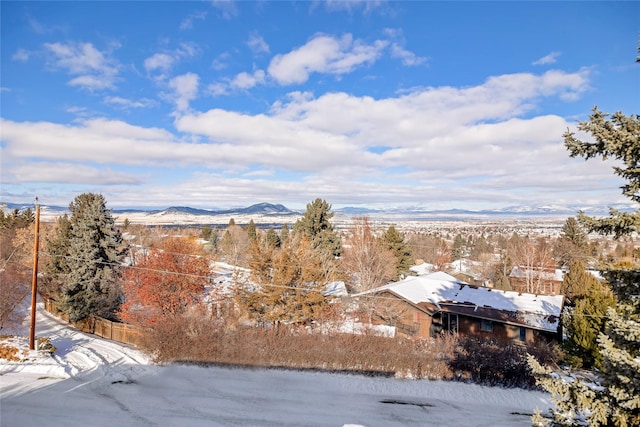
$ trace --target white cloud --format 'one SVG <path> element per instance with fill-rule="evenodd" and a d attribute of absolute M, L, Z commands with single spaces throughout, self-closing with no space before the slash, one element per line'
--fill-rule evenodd
<path fill-rule="evenodd" d="M 18 49 L 12 56 L 12 59 L 15 60 L 23 62 L 29 61 L 28 60 L 30 56 L 30 52 L 26 50 L 21 48 L 22 49 Z"/>
<path fill-rule="evenodd" d="M 562 54 L 559 52 L 552 52 L 533 62 L 532 65 L 543 65 L 552 64 L 556 62 L 558 57 Z"/>
<path fill-rule="evenodd" d="M 166 71 L 170 69 L 173 65 L 174 61 L 174 57 L 168 54 L 164 53 L 156 53 L 150 57 L 146 58 L 144 62 L 144 67 L 148 72 L 158 70 Z"/>
<path fill-rule="evenodd" d="M 351 34 L 346 34 L 340 39 L 326 35 L 318 35 L 302 46 L 289 53 L 277 55 L 272 59 L 267 71 L 280 85 L 298 84 L 306 82 L 312 72 L 325 73 L 338 75 L 348 73 L 361 66 L 373 63 L 380 57 L 383 50 L 389 42 L 378 40 L 371 44 L 366 44 L 359 40 L 354 41 Z"/>
<path fill-rule="evenodd" d="M 252 74 L 244 72 L 238 74 L 229 84 L 231 88 L 238 89 L 249 89 L 259 84 L 263 84 L 265 80 L 265 72 L 262 70 L 257 70 Z"/>
<path fill-rule="evenodd" d="M 211 66 L 214 70 L 219 71 L 225 69 L 227 66 L 227 62 L 231 56 L 228 52 L 224 52 L 216 57 L 212 62 Z"/>
<path fill-rule="evenodd" d="M 229 93 L 229 89 L 228 84 L 223 83 L 219 82 L 215 82 L 208 85 L 207 90 L 207 92 L 213 96 L 218 96 L 225 95 Z"/>
<path fill-rule="evenodd" d="M 53 67 L 65 69 L 72 75 L 77 75 L 68 84 L 82 87 L 89 90 L 104 89 L 111 89 L 115 87 L 115 83 L 119 70 L 119 66 L 116 61 L 108 57 L 102 52 L 97 49 L 90 43 L 44 43 L 45 47 L 52 57 L 50 63 Z"/>
<path fill-rule="evenodd" d="M 168 84 L 169 88 L 173 89 L 172 97 L 175 101 L 177 110 L 180 112 L 187 110 L 190 102 L 197 97 L 199 81 L 199 76 L 194 73 L 186 73 L 170 80 Z"/>
<path fill-rule="evenodd" d="M 393 43 L 391 46 L 391 56 L 395 58 L 400 58 L 404 66 L 413 66 L 420 65 L 426 63 L 427 58 L 418 56 L 414 53 L 405 49 L 397 43 Z"/>
<path fill-rule="evenodd" d="M 391 41 L 391 56 L 395 58 L 399 58 L 405 66 L 415 66 L 423 64 L 427 62 L 427 58 L 419 56 L 405 48 L 406 41 L 402 30 L 394 28 L 385 28 L 384 33 Z"/>
<path fill-rule="evenodd" d="M 13 165 L 9 166 L 3 173 L 5 179 L 10 183 L 53 183 L 95 185 L 136 185 L 141 183 L 140 177 L 135 174 L 117 171 L 110 168 L 99 168 L 77 163 L 57 162 L 33 162 L 35 163 Z"/>
<path fill-rule="evenodd" d="M 183 59 L 193 58 L 201 53 L 201 49 L 197 44 L 189 42 L 183 42 L 175 49 L 157 53 L 145 59 L 144 64 L 147 73 L 154 74 L 154 78 L 159 82 L 168 78 L 169 73 L 174 66 Z"/>
<path fill-rule="evenodd" d="M 238 9 L 235 3 L 235 1 L 231 0 L 212 0 L 211 2 L 213 7 L 217 9 L 220 13 L 221 17 L 225 19 L 229 20 L 238 15 L 239 13 Z"/>
<path fill-rule="evenodd" d="M 269 53 L 270 51 L 269 46 L 261 36 L 254 32 L 250 34 L 247 44 L 252 51 L 256 54 L 265 53 Z"/>
<path fill-rule="evenodd" d="M 330 11 L 345 11 L 352 12 L 359 9 L 364 9 L 364 13 L 368 13 L 379 7 L 386 2 L 383 0 L 322 0 L 320 3 L 325 5 L 325 8 Z M 318 2 L 314 2 L 314 8 Z"/>
<path fill-rule="evenodd" d="M 193 28 L 193 24 L 195 20 L 205 20 L 207 15 L 207 11 L 198 11 L 200 12 L 195 12 L 190 14 L 180 22 L 179 29 L 182 30 L 186 30 L 191 29 Z"/>
<path fill-rule="evenodd" d="M 109 96 L 104 98 L 104 103 L 116 106 L 121 108 L 127 110 L 135 108 L 147 108 L 154 105 L 156 101 L 146 98 L 136 100 L 128 99 L 120 97 L 113 96 Z"/>
<path fill-rule="evenodd" d="M 233 171 L 225 174 L 193 176 L 175 184 L 179 195 L 203 194 L 221 197 L 260 194 L 285 203 L 291 194 L 310 200 L 319 195 L 334 203 L 414 203 L 418 200 L 511 204 L 531 202 L 531 190 L 558 200 L 566 197 L 564 191 L 599 189 L 611 184 L 611 162 L 589 162 L 569 158 L 562 142 L 562 133 L 574 124 L 556 115 L 535 116 L 531 113 L 543 98 L 564 98 L 568 93 L 578 97 L 589 85 L 588 71 L 569 73 L 553 70 L 539 75 L 526 73 L 494 76 L 475 86 L 421 88 L 405 94 L 387 98 L 359 97 L 344 93 L 328 93 L 316 98 L 310 93 L 294 92 L 263 114 L 251 114 L 215 109 L 203 112 L 190 111 L 189 104 L 198 95 L 199 77 L 192 73 L 176 77 L 168 84 L 173 90 L 171 98 L 179 112 L 174 122 L 176 133 L 104 119 L 85 120 L 73 125 L 2 121 L 3 159 L 17 159 L 16 165 L 28 159 L 54 164 L 58 162 L 89 162 L 106 165 L 159 167 L 187 166 L 189 170 Z M 164 197 L 160 186 L 147 197 Z M 113 105 L 128 103 L 125 99 L 111 98 Z M 252 84 L 252 75 L 246 74 L 246 85 Z"/>
<path fill-rule="evenodd" d="M 195 43 L 191 42 L 182 42 L 179 46 L 175 51 L 177 56 L 183 58 L 191 58 L 196 56 L 200 54 L 201 50 L 199 46 Z"/>

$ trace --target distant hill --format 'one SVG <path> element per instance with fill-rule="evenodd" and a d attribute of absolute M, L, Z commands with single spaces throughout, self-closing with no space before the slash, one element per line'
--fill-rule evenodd
<path fill-rule="evenodd" d="M 292 210 L 291 210 L 280 204 L 259 203 L 247 207 L 222 210 L 211 210 L 194 208 L 182 206 L 176 206 L 161 210 L 147 212 L 155 215 L 184 214 L 197 216 L 236 215 L 263 215 L 267 216 L 272 215 L 295 215 L 300 213 Z M 121 211 L 118 213 L 127 213 L 131 211 Z M 140 213 L 145 211 L 136 211 Z"/>
<path fill-rule="evenodd" d="M 281 204 L 260 203 L 244 208 L 240 208 L 222 211 L 218 211 L 215 213 L 226 214 L 261 214 L 265 215 L 276 214 L 280 215 L 299 214 L 299 212 L 290 210 Z"/>
<path fill-rule="evenodd" d="M 396 219 L 417 220 L 458 220 L 481 219 L 526 219 L 565 218 L 576 215 L 580 209 L 589 215 L 602 216 L 608 215 L 608 207 L 600 206 L 510 206 L 496 209 L 476 210 L 456 209 L 436 210 L 417 205 L 416 206 L 381 208 L 376 209 L 365 207 L 344 207 L 332 210 L 339 215 L 353 217 L 367 215 L 372 217 Z M 167 217 L 179 217 L 183 215 L 187 218 L 191 217 L 240 216 L 270 217 L 299 216 L 304 212 L 289 209 L 285 205 L 262 202 L 246 207 L 240 207 L 228 209 L 210 209 L 194 208 L 186 206 L 174 206 L 163 209 L 112 209 L 113 215 L 124 216 L 128 214 L 139 216 Z M 56 217 L 69 212 L 67 207 L 41 205 L 42 214 L 49 217 Z M 6 212 L 10 212 L 15 209 L 21 210 L 29 208 L 34 209 L 33 203 L 0 203 L 0 208 Z M 627 205 L 617 205 L 613 207 L 624 212 L 635 210 Z"/>

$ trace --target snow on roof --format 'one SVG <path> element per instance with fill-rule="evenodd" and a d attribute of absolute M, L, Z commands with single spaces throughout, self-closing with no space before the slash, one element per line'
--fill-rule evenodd
<path fill-rule="evenodd" d="M 400 281 L 392 283 L 364 293 L 375 293 L 386 290 L 390 291 L 402 298 L 415 304 L 430 303 L 440 307 L 441 304 L 453 304 L 485 308 L 517 314 L 517 319 L 522 323 L 530 327 L 556 333 L 564 299 L 563 295 L 538 295 L 509 291 L 495 290 L 490 288 L 470 286 L 464 282 L 443 272 L 437 272 L 428 275 L 408 277 Z"/>
<path fill-rule="evenodd" d="M 423 275 L 428 274 L 437 268 L 432 264 L 431 264 L 424 262 L 423 263 L 411 266 L 409 269 L 414 272 L 418 275 Z"/>

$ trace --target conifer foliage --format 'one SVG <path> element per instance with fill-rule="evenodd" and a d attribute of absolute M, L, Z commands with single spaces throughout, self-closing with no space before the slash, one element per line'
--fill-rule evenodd
<path fill-rule="evenodd" d="M 311 203 L 307 204 L 307 208 L 304 214 L 294 225 L 294 232 L 299 234 L 311 241 L 314 248 L 318 248 L 326 251 L 336 257 L 341 255 L 342 251 L 342 246 L 340 238 L 334 230 L 330 220 L 334 215 L 331 211 L 331 205 L 324 200 L 317 198 Z"/>
<path fill-rule="evenodd" d="M 238 304 L 245 309 L 249 317 L 259 324 L 266 325 L 272 324 L 307 325 L 320 319 L 327 307 L 328 301 L 324 294 L 325 285 L 335 279 L 337 272 L 335 268 L 337 266 L 331 255 L 314 247 L 312 242 L 306 237 L 298 235 L 287 239 L 277 248 L 264 237 L 259 239 L 252 247 L 252 273 L 259 286 L 242 289 L 235 295 Z"/>
<path fill-rule="evenodd" d="M 604 332 L 599 335 L 598 342 L 602 359 L 599 384 L 589 384 L 579 380 L 569 382 L 555 375 L 531 358 L 530 363 L 540 385 L 552 393 L 556 405 L 552 421 L 544 420 L 538 413 L 533 420 L 535 424 L 570 425 L 580 425 L 629 427 L 640 425 L 640 267 L 616 268 L 612 266 L 603 272 L 618 301 L 616 308 L 608 308 Z M 597 157 L 618 159 L 622 165 L 614 168 L 615 173 L 626 180 L 627 184 L 622 187 L 624 195 L 636 202 L 640 201 L 640 115 L 626 116 L 620 112 L 611 115 L 600 111 L 595 107 L 587 122 L 580 122 L 578 129 L 591 134 L 595 142 L 579 141 L 571 131 L 564 134 L 565 144 L 573 157 L 578 156 L 588 159 Z M 581 213 L 578 218 L 581 224 L 590 231 L 614 235 L 620 237 L 640 230 L 640 210 L 629 213 L 611 209 L 610 217 L 594 218 Z"/>
<path fill-rule="evenodd" d="M 392 252 L 396 259 L 396 265 L 398 277 L 412 274 L 409 268 L 412 266 L 412 252 L 405 242 L 405 236 L 401 233 L 392 225 L 385 232 L 381 237 L 381 241 L 386 248 Z"/>
<path fill-rule="evenodd" d="M 58 253 L 52 258 L 68 260 L 59 265 L 61 275 L 56 276 L 62 281 L 60 291 L 63 307 L 70 320 L 74 322 L 83 319 L 92 314 L 113 320 L 122 299 L 121 293 L 117 282 L 123 251 L 121 235 L 115 226 L 111 211 L 106 208 L 106 200 L 101 194 L 85 193 L 76 197 L 69 207 L 71 214 L 68 224 L 59 225 L 59 233 L 68 234 L 68 246 L 57 249 Z M 48 271 L 55 276 L 55 269 Z"/>

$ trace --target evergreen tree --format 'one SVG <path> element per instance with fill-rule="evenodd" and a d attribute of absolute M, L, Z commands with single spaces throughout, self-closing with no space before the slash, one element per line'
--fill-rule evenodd
<path fill-rule="evenodd" d="M 609 307 L 615 306 L 615 298 L 610 290 L 585 269 L 583 261 L 576 260 L 571 265 L 569 273 L 565 275 L 561 291 L 567 299 L 563 316 L 566 338 L 563 344 L 567 354 L 566 361 L 577 367 L 591 368 L 592 367 L 601 368 L 602 359 L 597 341 L 598 336 L 604 329 L 604 321 Z"/>
<path fill-rule="evenodd" d="M 307 208 L 302 217 L 294 225 L 294 232 L 310 240 L 314 248 L 319 248 L 328 252 L 337 257 L 341 255 L 342 249 L 341 239 L 334 230 L 330 221 L 334 214 L 331 212 L 331 204 L 319 198 L 318 198 L 311 203 L 307 204 Z"/>
<path fill-rule="evenodd" d="M 405 242 L 405 236 L 401 233 L 392 225 L 391 225 L 383 234 L 380 238 L 383 245 L 385 247 L 393 253 L 397 262 L 397 273 L 398 277 L 405 276 L 412 274 L 409 268 L 413 265 L 412 253 L 411 251 Z"/>
<path fill-rule="evenodd" d="M 500 259 L 494 266 L 494 275 L 493 273 L 494 286 L 496 289 L 509 291 L 513 289 L 509 280 L 509 276 L 513 267 L 513 263 L 511 259 L 507 254 L 503 252 L 500 257 Z"/>
<path fill-rule="evenodd" d="M 588 245 L 587 237 L 575 217 L 568 217 L 561 231 L 562 237 L 571 241 L 578 249 L 585 250 Z"/>
<path fill-rule="evenodd" d="M 245 289 L 236 294 L 236 299 L 240 306 L 245 308 L 249 316 L 263 324 L 288 324 L 299 325 L 308 324 L 320 318 L 322 313 L 326 309 L 328 302 L 323 293 L 325 284 L 334 279 L 322 269 L 322 257 L 328 255 L 314 248 L 309 240 L 303 237 L 288 239 L 280 248 L 272 252 L 264 252 L 272 249 L 262 246 L 259 254 L 254 260 L 264 265 L 270 265 L 270 268 L 259 268 L 259 274 L 254 273 L 254 278 L 259 281 L 259 289 Z"/>
<path fill-rule="evenodd" d="M 462 258 L 465 254 L 465 244 L 464 240 L 460 234 L 457 234 L 454 239 L 451 253 L 454 260 L 458 260 Z"/>
<path fill-rule="evenodd" d="M 608 309 L 604 331 L 598 338 L 602 363 L 599 385 L 589 385 L 577 379 L 569 382 L 558 376 L 553 376 L 550 369 L 542 367 L 532 357 L 529 361 L 540 385 L 552 393 L 556 405 L 551 423 L 555 426 L 562 425 L 589 424 L 593 426 L 640 426 L 640 268 L 612 268 L 603 272 L 617 299 L 617 307 Z M 640 202 L 640 172 L 637 166 L 640 162 L 640 115 L 627 116 L 619 112 L 612 115 L 599 111 L 596 106 L 586 122 L 580 122 L 578 129 L 592 135 L 595 142 L 584 142 L 576 139 L 574 134 L 568 131 L 564 134 L 565 144 L 572 157 L 580 156 L 586 159 L 597 157 L 617 159 L 621 165 L 614 167 L 614 172 L 628 182 L 622 187 L 623 194 L 636 202 Z M 640 210 L 629 213 L 610 209 L 610 217 L 600 218 L 587 217 L 582 211 L 578 217 L 579 222 L 590 232 L 612 234 L 618 238 L 640 230 Z M 533 419 L 534 423 L 547 424 L 537 413 Z"/>
<path fill-rule="evenodd" d="M 201 238 L 207 241 L 210 241 L 212 233 L 212 228 L 208 224 L 204 226 L 201 231 Z"/>
<path fill-rule="evenodd" d="M 589 252 L 589 243 L 586 234 L 575 217 L 569 217 L 563 226 L 560 238 L 554 244 L 553 252 L 557 265 L 562 268 L 569 266 L 576 259 L 584 260 Z"/>
<path fill-rule="evenodd" d="M 289 238 L 290 233 L 290 229 L 288 224 L 283 224 L 279 236 L 280 240 L 280 244 L 284 244 Z"/>
<path fill-rule="evenodd" d="M 268 244 L 276 248 L 280 247 L 281 241 L 280 237 L 278 235 L 273 228 L 269 228 L 265 234 L 265 238 Z"/>
<path fill-rule="evenodd" d="M 42 293 L 56 300 L 61 300 L 61 289 L 67 278 L 70 272 L 70 253 L 71 231 L 71 223 L 67 214 L 58 218 L 55 230 L 51 236 L 45 240 L 47 257 L 44 268 L 44 279 L 42 282 Z"/>
<path fill-rule="evenodd" d="M 564 276 L 561 288 L 560 293 L 566 297 L 565 305 L 574 306 L 577 299 L 585 296 L 589 290 L 597 286 L 598 280 L 586 270 L 585 264 L 580 260 L 574 260 L 571 264 L 568 273 Z"/>
<path fill-rule="evenodd" d="M 121 234 L 116 230 L 111 211 L 107 209 L 104 197 L 98 194 L 85 193 L 76 197 L 69 207 L 71 214 L 70 221 L 71 225 L 68 262 L 69 272 L 62 287 L 63 306 L 71 321 L 77 321 L 85 318 L 91 314 L 113 319 L 122 301 L 122 295 L 117 282 L 120 262 L 123 256 Z"/>
<path fill-rule="evenodd" d="M 250 241 L 255 241 L 257 237 L 257 232 L 255 224 L 252 218 L 246 227 L 245 226 L 245 231 L 247 234 Z"/>

